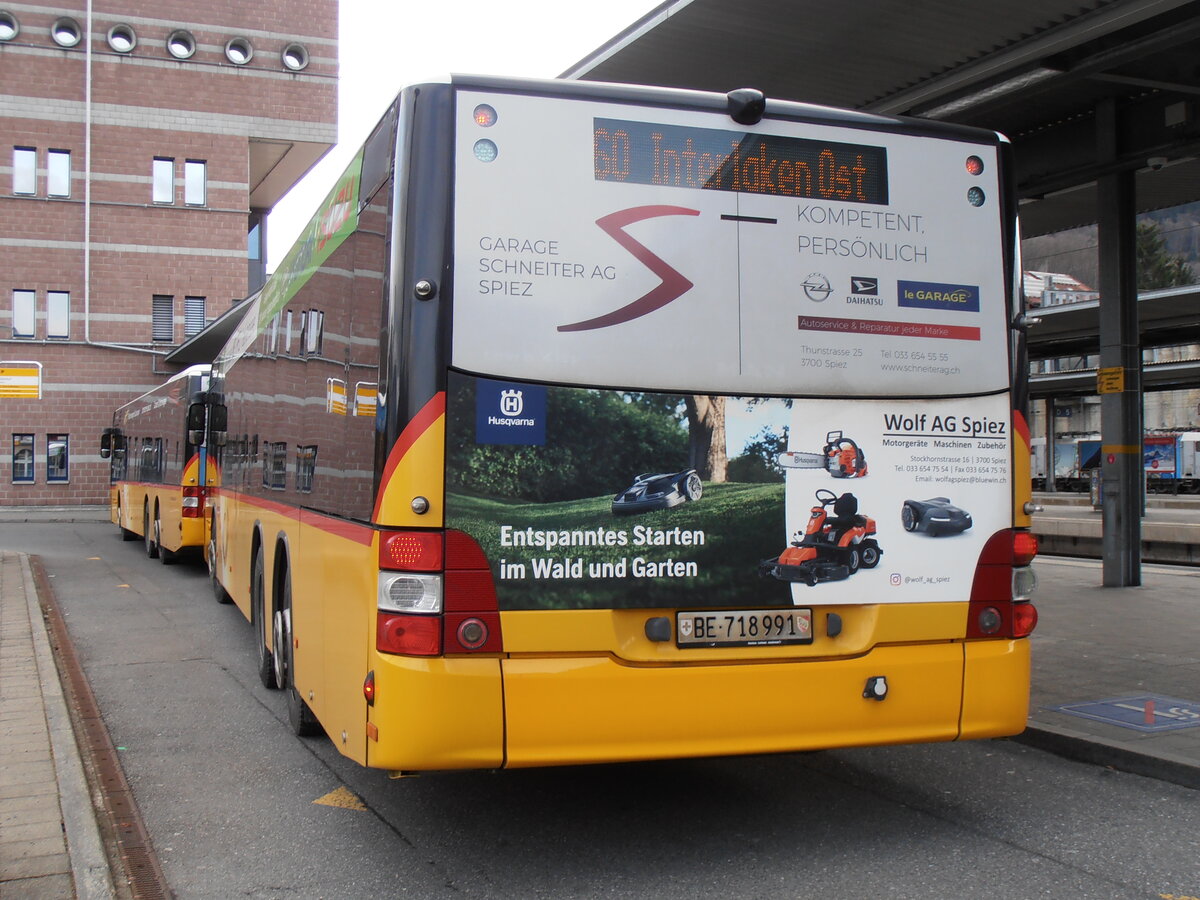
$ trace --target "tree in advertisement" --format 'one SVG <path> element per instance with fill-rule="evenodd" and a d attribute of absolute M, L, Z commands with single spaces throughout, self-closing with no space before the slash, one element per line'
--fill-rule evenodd
<path fill-rule="evenodd" d="M 477 444 L 471 416 L 453 416 L 447 437 L 447 454 L 455 461 L 448 469 L 448 488 L 473 495 L 543 503 L 613 495 L 639 473 L 685 469 L 688 455 L 688 436 L 672 410 L 678 400 L 658 395 L 625 396 L 615 392 L 573 389 L 549 391 L 547 416 L 554 424 L 542 446 Z M 458 378 L 451 389 L 451 408 L 473 410 L 475 381 Z"/>
<path fill-rule="evenodd" d="M 714 483 L 725 483 L 727 476 L 726 423 L 726 398 L 721 396 L 701 395 L 690 395 L 686 399 L 689 445 L 689 462 L 691 467 L 696 469 L 702 480 Z"/>
<path fill-rule="evenodd" d="M 770 447 L 786 446 L 785 423 L 777 410 L 746 400 L 509 383 L 452 374 L 447 397 L 446 525 L 472 535 L 492 562 L 501 608 L 598 608 L 701 604 L 787 605 L 790 601 L 787 586 L 759 575 L 758 561 L 782 540 L 784 485 Z M 545 427 L 526 443 L 489 431 L 496 399 L 520 391 L 527 403 L 519 419 L 544 414 Z M 751 450 L 735 458 L 748 477 L 726 482 L 726 407 L 753 424 L 738 427 L 762 432 Z M 718 459 L 721 483 L 706 477 L 693 488 L 690 455 L 698 446 Z M 672 482 L 660 502 L 650 492 L 623 506 L 638 484 L 648 482 Z M 692 422 L 707 421 L 701 442 L 689 441 Z M 544 391 L 545 403 L 530 400 Z"/>

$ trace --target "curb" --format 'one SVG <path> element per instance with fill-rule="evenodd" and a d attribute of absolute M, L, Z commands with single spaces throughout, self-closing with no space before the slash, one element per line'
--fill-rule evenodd
<path fill-rule="evenodd" d="M 1194 762 L 1173 754 L 1164 752 L 1148 753 L 1090 734 L 1086 734 L 1065 728 L 1040 724 L 1031 724 L 1020 734 L 1009 739 L 1062 757 L 1172 783 L 1195 790 L 1200 790 L 1200 770 Z"/>
<path fill-rule="evenodd" d="M 0 523 L 34 524 L 73 524 L 109 521 L 110 513 L 108 506 L 43 507 L 31 506 L 0 506 Z"/>

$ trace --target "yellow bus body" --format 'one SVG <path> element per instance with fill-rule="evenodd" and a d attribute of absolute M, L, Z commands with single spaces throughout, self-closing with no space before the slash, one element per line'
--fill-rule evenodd
<path fill-rule="evenodd" d="M 501 612 L 504 654 L 420 658 L 379 653 L 376 648 L 378 531 L 240 495 L 222 497 L 230 547 L 263 546 L 266 585 L 276 584 L 276 567 L 286 558 L 294 589 L 294 657 L 296 687 L 340 752 L 363 765 L 400 771 L 539 766 L 683 757 L 783 752 L 848 746 L 957 740 L 1014 734 L 1024 728 L 1029 677 L 1029 640 L 966 640 L 967 603 L 896 603 L 816 607 L 813 644 L 785 647 L 683 649 L 646 638 L 645 621 L 673 610 L 529 610 Z M 408 526 L 413 495 L 440 497 L 444 421 L 439 416 L 395 465 L 380 507 Z M 251 552 L 220 554 L 228 567 L 221 576 L 242 612 L 250 619 Z M 886 703 L 862 697 L 867 678 L 885 674 L 889 687 Z M 418 518 L 423 527 L 440 526 L 440 509 Z M 362 683 L 374 673 L 374 704 L 368 706 Z M 828 616 L 841 617 L 841 633 L 827 636 Z M 261 622 L 261 639 L 271 648 L 271 629 Z"/>
<path fill-rule="evenodd" d="M 214 361 L 206 423 L 225 483 L 215 490 L 211 527 L 212 573 L 254 627 L 263 684 L 287 691 L 289 725 L 309 733 L 312 714 L 340 752 L 363 765 L 397 772 L 556 765 L 945 741 L 1017 734 L 1026 724 L 1030 672 L 1029 631 L 1016 629 L 1018 531 L 1029 527 L 1029 436 L 1020 412 L 1023 373 L 1013 374 L 1016 273 L 999 265 L 1015 249 L 1016 199 L 1005 175 L 1010 152 L 1000 136 L 922 122 L 916 127 L 772 101 L 770 137 L 755 138 L 765 165 L 768 139 L 797 153 L 786 191 L 765 181 L 662 182 L 627 170 L 631 133 L 645 146 L 662 137 L 646 111 L 662 105 L 663 126 L 691 146 L 696 139 L 747 175 L 727 98 L 459 78 L 404 91 L 326 198 Z M 615 453 L 605 425 L 583 401 L 547 429 L 530 428 L 589 392 L 632 405 L 628 391 L 675 406 L 675 413 L 642 410 L 658 424 L 623 414 L 632 434 L 683 436 L 681 404 L 688 407 L 687 437 L 705 424 L 696 400 L 745 398 L 783 440 L 773 495 L 738 495 L 760 487 L 753 468 L 706 493 L 677 483 L 679 498 L 661 507 L 639 502 L 637 485 L 684 475 L 698 447 L 656 438 L 644 455 Z M 848 225 L 847 194 L 803 184 L 804 154 L 852 153 L 874 187 L 858 199 L 874 211 L 854 215 L 862 227 L 889 221 L 948 249 L 935 283 L 921 269 L 891 265 L 866 279 L 811 271 L 774 209 L 811 224 Z M 842 518 L 831 487 L 853 497 L 857 483 L 825 480 L 866 475 L 865 456 L 853 473 L 803 460 L 825 443 L 859 448 L 841 429 L 911 450 L 890 459 L 872 448 L 857 543 L 804 568 L 782 560 L 787 548 L 800 546 L 806 505 Z M 755 616 L 811 606 L 811 643 L 706 647 L 677 614 L 729 608 Z M 949 492 L 974 511 L 974 531 L 957 545 L 900 518 L 930 493 Z M 621 582 L 635 546 L 691 547 L 695 571 L 645 575 L 645 583 Z M 594 531 L 608 556 L 589 557 L 612 567 L 585 579 L 544 573 Z M 738 525 L 718 500 L 754 514 L 755 530 L 720 571 L 700 572 L 703 543 L 714 557 Z M 556 468 L 576 473 L 605 451 L 614 463 L 595 478 L 542 494 L 518 482 Z M 487 149 L 472 111 L 503 109 L 504 154 Z M 658 543 L 628 543 L 641 522 L 687 501 Z M 470 454 L 488 445 L 571 451 L 579 469 L 548 452 L 526 459 Z M 139 533 L 146 494 L 117 494 L 129 529 Z M 570 278 L 473 281 L 482 273 L 560 272 Z M 587 185 L 570 204 L 544 184 Z M 530 202 L 508 204 L 515 176 Z M 547 534 L 568 533 L 566 544 L 546 544 Z M 256 561 L 261 558 L 262 597 L 255 593 Z"/>
<path fill-rule="evenodd" d="M 152 530 L 156 517 L 160 523 L 160 546 L 170 553 L 178 553 L 185 550 L 202 548 L 206 542 L 205 517 L 183 517 L 183 487 L 199 484 L 199 457 L 194 455 L 184 468 L 180 484 L 159 484 L 130 481 L 120 481 L 111 488 L 110 520 L 125 531 L 145 539 L 148 526 Z"/>
<path fill-rule="evenodd" d="M 848 631 L 788 654 L 762 647 L 760 660 L 733 659 L 730 651 L 702 651 L 702 658 L 679 659 L 685 652 L 667 646 L 660 662 L 643 662 L 595 648 L 596 635 L 607 636 L 613 645 L 655 652 L 641 633 L 644 620 L 655 611 L 503 612 L 506 659 L 442 658 L 428 661 L 375 654 L 376 703 L 369 716 L 377 739 L 369 741 L 366 765 L 399 770 L 540 766 L 683 757 L 783 752 L 849 746 L 940 741 L 1010 735 L 1025 728 L 1030 641 L 966 641 L 961 639 L 967 604 L 917 604 L 830 610 L 842 614 Z M 886 703 L 862 698 L 866 678 L 886 673 L 890 687 Z M 519 649 L 523 633 L 564 647 L 555 655 L 522 654 Z M 959 639 L 912 641 L 914 631 L 929 635 L 940 625 Z M 842 647 L 864 638 L 866 647 Z"/>

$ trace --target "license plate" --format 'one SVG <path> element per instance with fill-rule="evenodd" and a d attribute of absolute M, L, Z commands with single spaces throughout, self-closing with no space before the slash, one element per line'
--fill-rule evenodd
<path fill-rule="evenodd" d="M 676 643 L 679 648 L 704 647 L 735 647 L 807 644 L 812 642 L 812 609 L 776 609 L 723 611 L 681 611 L 676 614 Z"/>

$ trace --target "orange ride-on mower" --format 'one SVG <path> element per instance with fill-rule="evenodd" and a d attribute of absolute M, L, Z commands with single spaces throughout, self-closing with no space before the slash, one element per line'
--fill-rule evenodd
<path fill-rule="evenodd" d="M 798 540 L 794 540 L 777 558 L 761 561 L 759 568 L 760 575 L 771 575 L 783 581 L 804 583 L 811 586 L 820 582 L 844 580 L 862 568 L 875 568 L 883 552 L 873 537 L 876 533 L 875 519 L 858 514 L 858 499 L 848 493 L 837 496 L 827 489 L 818 489 L 816 493 L 817 504 L 812 507 L 804 535 Z"/>

